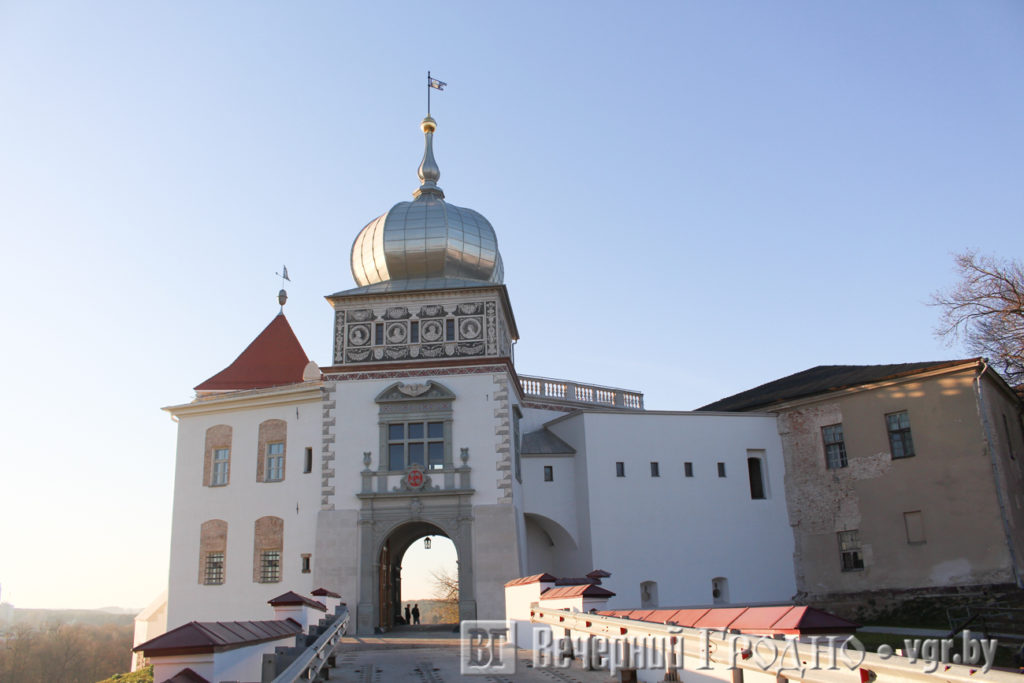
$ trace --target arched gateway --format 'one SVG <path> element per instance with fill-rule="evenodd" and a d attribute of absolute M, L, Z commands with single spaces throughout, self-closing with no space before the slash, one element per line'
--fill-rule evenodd
<path fill-rule="evenodd" d="M 437 536 L 450 537 L 441 527 L 426 521 L 410 521 L 399 525 L 393 529 L 381 545 L 376 568 L 377 576 L 378 594 L 375 608 L 378 626 L 383 631 L 395 626 L 395 618 L 401 614 L 402 606 L 401 565 L 403 557 L 411 545 L 424 536 Z M 472 606 L 473 615 L 462 614 L 463 602 L 460 598 L 460 610 L 459 619 L 472 619 L 475 615 L 475 602 Z M 471 586 L 471 579 L 466 579 L 467 587 Z M 460 575 L 463 564 L 459 561 Z M 471 606 L 466 604 L 465 609 L 469 610 Z M 460 550 L 456 544 L 457 555 Z"/>

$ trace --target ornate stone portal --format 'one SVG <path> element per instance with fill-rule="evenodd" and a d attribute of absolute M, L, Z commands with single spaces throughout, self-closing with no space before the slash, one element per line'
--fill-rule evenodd
<path fill-rule="evenodd" d="M 378 395 L 381 447 L 378 466 L 372 469 L 372 457 L 364 457 L 359 525 L 360 565 L 360 592 L 357 610 L 357 632 L 364 634 L 391 627 L 400 609 L 400 585 L 399 570 L 403 554 L 413 542 L 425 535 L 445 536 L 453 541 L 458 557 L 459 619 L 474 619 L 476 615 L 472 551 L 472 514 L 469 456 L 464 450 L 457 466 L 453 461 L 451 450 L 451 414 L 455 394 L 443 385 L 430 381 L 422 384 L 394 383 Z M 411 449 L 407 441 L 409 425 L 422 425 L 416 433 L 426 441 L 429 424 L 443 424 L 443 461 L 429 461 L 428 449 Z M 389 432 L 392 428 L 402 432 L 400 437 Z"/>

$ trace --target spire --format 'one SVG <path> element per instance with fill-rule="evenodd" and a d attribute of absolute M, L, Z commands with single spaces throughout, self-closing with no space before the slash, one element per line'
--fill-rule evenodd
<path fill-rule="evenodd" d="M 421 123 L 421 129 L 425 135 L 425 147 L 423 159 L 418 169 L 418 176 L 421 182 L 421 187 L 412 195 L 418 199 L 422 194 L 435 195 L 443 199 L 445 194 L 436 184 L 440 176 L 440 171 L 433 154 L 432 144 L 433 134 L 436 129 L 436 121 L 428 115 Z"/>

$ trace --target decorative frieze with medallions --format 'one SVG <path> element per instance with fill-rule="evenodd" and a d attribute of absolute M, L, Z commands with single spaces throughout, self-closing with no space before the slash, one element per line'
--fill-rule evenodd
<path fill-rule="evenodd" d="M 510 353 L 510 342 L 495 301 L 471 301 L 467 302 L 412 305 L 385 305 L 336 310 L 334 364 L 366 363 L 506 355 Z"/>

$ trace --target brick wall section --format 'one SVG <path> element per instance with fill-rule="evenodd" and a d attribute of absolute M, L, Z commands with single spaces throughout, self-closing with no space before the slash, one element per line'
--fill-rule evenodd
<path fill-rule="evenodd" d="M 267 444 L 280 442 L 284 444 L 283 455 L 283 461 L 285 469 L 287 465 L 287 424 L 284 420 L 272 419 L 261 423 L 259 427 L 257 462 L 257 481 L 261 482 L 265 481 L 265 473 L 267 450 Z M 282 480 L 285 476 L 286 470 L 282 469 Z"/>
<path fill-rule="evenodd" d="M 493 379 L 495 386 L 493 397 L 498 406 L 494 411 L 497 461 L 496 468 L 498 472 L 497 487 L 499 491 L 499 502 L 512 503 L 513 453 L 511 439 L 512 430 L 511 421 L 511 412 L 508 392 L 507 377 L 502 374 L 494 374 Z"/>
<path fill-rule="evenodd" d="M 336 475 L 335 468 L 336 453 L 335 449 L 336 429 L 336 396 L 337 386 L 335 382 L 330 382 L 323 388 L 322 413 L 322 458 L 321 509 L 326 510 L 334 510 L 333 496 L 335 492 L 333 481 Z"/>
<path fill-rule="evenodd" d="M 283 531 L 284 523 L 282 518 L 271 516 L 265 516 L 256 520 L 254 528 L 253 581 L 259 583 L 261 571 L 261 555 L 262 551 L 275 550 L 281 551 L 281 557 L 282 576 L 284 567 L 283 546 Z"/>
<path fill-rule="evenodd" d="M 225 566 L 224 570 L 226 578 L 226 550 L 228 525 L 226 521 L 217 519 L 207 521 L 201 524 L 198 575 L 198 583 L 203 584 L 205 580 L 206 557 L 209 552 L 221 552 L 225 554 Z"/>
<path fill-rule="evenodd" d="M 213 453 L 215 449 L 226 448 L 230 449 L 232 441 L 232 427 L 227 425 L 216 425 L 207 429 L 205 439 L 205 447 L 203 471 L 203 486 L 210 486 L 212 477 L 212 471 Z M 229 454 L 228 477 L 228 482 L 230 482 L 230 454 Z"/>

